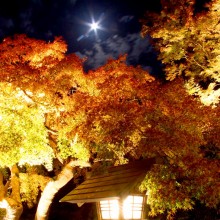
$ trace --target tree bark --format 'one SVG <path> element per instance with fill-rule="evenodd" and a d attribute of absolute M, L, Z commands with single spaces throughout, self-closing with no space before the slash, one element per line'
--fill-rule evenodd
<path fill-rule="evenodd" d="M 53 199 L 56 193 L 73 178 L 74 175 L 73 172 L 74 167 L 80 166 L 83 167 L 89 167 L 90 165 L 89 163 L 80 161 L 72 161 L 65 165 L 63 169 L 55 181 L 50 181 L 46 186 L 43 192 L 42 193 L 37 209 L 35 217 L 35 220 L 47 220 L 48 218 L 49 209 Z"/>
<path fill-rule="evenodd" d="M 5 219 L 10 220 L 19 220 L 21 215 L 23 211 L 23 208 L 20 195 L 20 188 L 19 175 L 19 171 L 16 165 L 14 165 L 11 169 L 11 180 L 10 184 L 8 181 L 4 186 L 3 181 L 3 176 L 0 172 L 0 207 L 6 210 L 6 214 Z M 9 185 L 11 186 L 12 190 L 11 194 L 7 198 L 7 192 Z"/>

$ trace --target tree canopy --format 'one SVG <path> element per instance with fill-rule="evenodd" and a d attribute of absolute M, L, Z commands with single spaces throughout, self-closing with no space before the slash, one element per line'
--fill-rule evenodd
<path fill-rule="evenodd" d="M 6 167 L 4 166 L 10 167 L 17 163 L 20 165 L 28 164 L 33 165 L 39 165 L 43 164 L 50 170 L 52 170 L 52 166 L 53 152 L 49 145 L 47 137 L 47 133 L 46 129 L 44 125 L 44 116 L 42 110 L 35 105 L 34 107 L 33 103 L 26 99 L 24 94 L 21 90 L 17 89 L 15 91 L 8 85 L 4 83 L 1 83 L 1 91 L 0 98 L 1 102 L 0 107 L 0 118 L 1 122 L 0 129 L 0 148 L 1 152 L 0 157 L 0 167 Z"/>
<path fill-rule="evenodd" d="M 219 103 L 220 91 L 219 85 L 220 81 L 220 74 L 219 70 L 220 64 L 220 4 L 218 0 L 212 0 L 202 7 L 198 7 L 198 2 L 195 0 L 183 0 L 179 1 L 161 0 L 162 9 L 159 14 L 153 13 L 146 13 L 146 17 L 142 21 L 143 25 L 142 32 L 143 36 L 150 34 L 154 40 L 155 46 L 159 53 L 159 58 L 164 65 L 167 80 L 173 80 L 179 76 L 183 76 L 186 81 L 185 84 L 186 89 L 190 94 L 198 96 L 203 104 L 215 106 Z"/>
<path fill-rule="evenodd" d="M 110 161 L 114 165 L 125 163 L 130 160 L 153 157 L 161 158 L 161 163 L 155 165 L 147 175 L 140 189 L 148 191 L 149 195 L 148 201 L 151 206 L 151 214 L 157 214 L 168 210 L 171 214 L 180 209 L 192 209 L 196 199 L 210 207 L 216 207 L 219 203 L 219 187 L 217 179 L 219 160 L 219 146 L 220 140 L 218 135 L 220 130 L 219 107 L 213 108 L 203 105 L 196 98 L 186 93 L 183 79 L 177 79 L 164 84 L 139 67 L 127 66 L 125 61 L 127 56 L 122 56 L 117 60 L 110 60 L 103 66 L 87 73 L 83 72 L 82 61 L 74 54 L 65 55 L 66 45 L 61 39 L 55 39 L 54 42 L 48 43 L 39 40 L 31 39 L 23 35 L 19 35 L 12 38 L 5 39 L 0 45 L 1 56 L 0 67 L 0 122 L 0 148 L 2 153 L 0 157 L 0 165 L 4 175 L 1 175 L 0 188 L 7 192 L 9 187 L 14 188 L 13 193 L 5 193 L 0 194 L 0 207 L 21 207 L 22 202 L 31 207 L 36 203 L 39 191 L 45 190 L 41 196 L 46 200 L 47 206 L 40 203 L 36 220 L 45 219 L 49 210 L 40 211 L 40 207 L 48 207 L 55 193 L 68 181 L 79 172 L 72 172 L 73 166 L 87 167 L 83 162 Z M 43 167 L 56 173 L 56 162 L 63 170 L 59 176 L 51 178 Z M 13 187 L 8 180 L 10 175 L 17 178 Z M 33 181 L 32 187 L 28 186 L 28 181 Z M 20 186 L 18 182 L 18 176 L 20 180 Z"/>

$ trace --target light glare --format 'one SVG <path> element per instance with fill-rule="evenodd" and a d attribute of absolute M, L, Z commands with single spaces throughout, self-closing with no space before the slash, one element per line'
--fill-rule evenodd
<path fill-rule="evenodd" d="M 141 196 L 129 196 L 124 200 L 123 205 L 123 214 L 125 219 L 141 219 L 142 207 L 143 201 L 143 197 Z"/>
<path fill-rule="evenodd" d="M 98 23 L 97 22 L 93 22 L 91 25 L 91 29 L 93 30 L 97 30 L 99 27 Z"/>
<path fill-rule="evenodd" d="M 102 217 L 102 219 L 118 219 L 119 215 L 119 207 L 118 200 L 108 200 L 106 201 L 102 201 L 100 202 Z"/>
<path fill-rule="evenodd" d="M 141 219 L 143 207 L 143 196 L 129 196 L 123 201 L 122 210 L 124 219 Z M 117 200 L 104 200 L 106 201 L 101 201 L 100 204 L 102 218 L 103 220 L 106 219 L 119 219 L 119 201 Z"/>

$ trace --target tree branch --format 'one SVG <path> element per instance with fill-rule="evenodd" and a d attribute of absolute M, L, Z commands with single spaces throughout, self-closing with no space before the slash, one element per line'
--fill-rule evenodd
<path fill-rule="evenodd" d="M 64 167 L 60 174 L 58 175 L 56 180 L 54 181 L 50 181 L 46 186 L 41 196 L 40 200 L 38 204 L 37 211 L 35 216 L 35 220 L 44 220 L 48 219 L 48 216 L 49 208 L 56 193 L 73 178 L 74 174 L 73 171 L 74 167 L 88 167 L 91 165 L 87 162 L 77 160 L 75 161 L 71 161 L 67 164 Z"/>

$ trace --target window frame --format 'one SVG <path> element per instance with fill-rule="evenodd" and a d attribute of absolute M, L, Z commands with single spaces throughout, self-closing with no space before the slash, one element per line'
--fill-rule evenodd
<path fill-rule="evenodd" d="M 122 199 L 108 199 L 97 202 L 97 206 L 98 218 L 100 220 L 118 220 L 120 217 L 120 212 L 123 217 L 123 220 L 128 220 L 126 219 L 133 220 L 139 220 L 143 219 L 143 217 L 145 206 L 146 196 L 142 194 L 129 194 L 122 202 Z M 126 211 L 122 210 L 126 207 L 124 207 L 124 203 L 130 196 L 132 200 L 132 201 L 131 205 L 129 205 L 132 209 L 132 218 L 125 218 L 124 213 Z M 109 205 L 109 209 L 105 206 L 102 205 L 106 203 L 106 204 L 115 203 L 112 201 L 117 201 L 118 209 L 118 218 L 114 218 L 115 216 L 116 215 L 111 215 L 111 213 L 113 206 L 111 208 Z M 108 215 L 111 218 L 103 218 L 102 212 L 103 208 L 107 210 L 105 211 L 110 213 Z M 134 201 L 137 199 L 134 197 L 143 197 L 141 206 L 140 203 Z M 135 218 L 135 212 L 141 212 L 140 214 L 140 218 Z M 122 206 L 121 210 L 118 208 L 121 206 Z M 106 214 L 106 216 L 107 216 L 107 212 Z M 120 204 L 123 203 L 122 205 Z"/>

